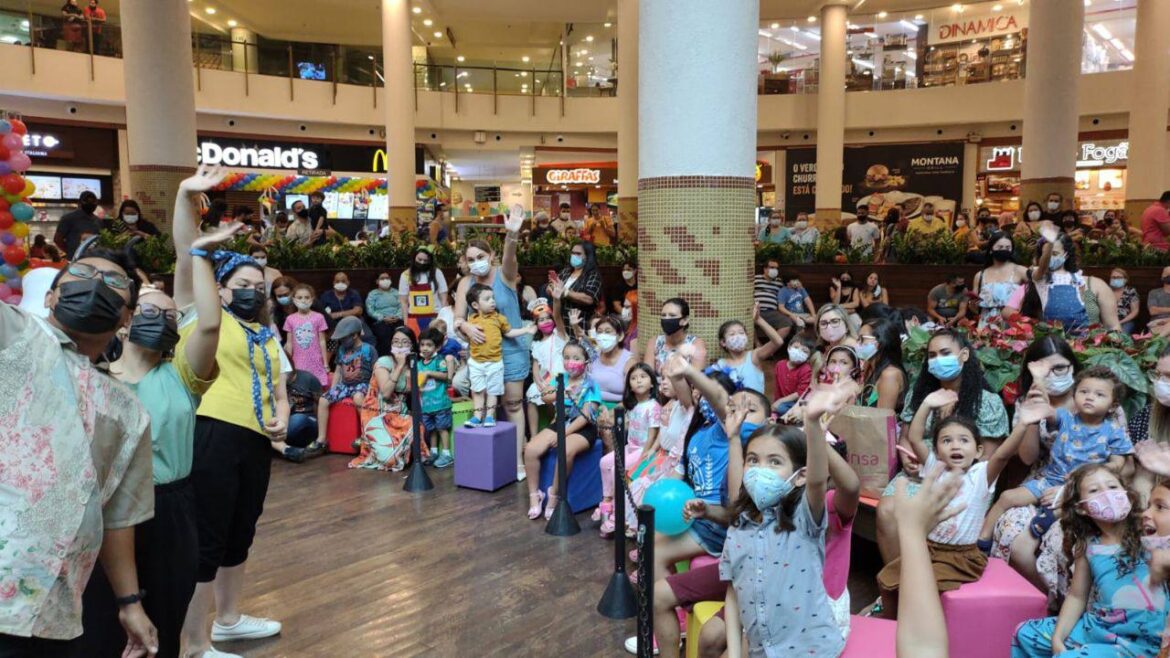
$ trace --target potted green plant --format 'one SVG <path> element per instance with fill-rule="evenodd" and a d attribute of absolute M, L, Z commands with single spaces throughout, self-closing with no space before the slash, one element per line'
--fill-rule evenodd
<path fill-rule="evenodd" d="M 779 73 L 779 65 L 788 57 L 785 53 L 778 51 L 773 51 L 766 57 L 772 67 L 772 73 L 775 74 Z"/>

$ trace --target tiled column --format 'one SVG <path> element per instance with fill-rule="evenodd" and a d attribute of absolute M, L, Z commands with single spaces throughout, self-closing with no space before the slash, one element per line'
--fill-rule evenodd
<path fill-rule="evenodd" d="M 392 233 L 414 232 L 416 226 L 415 181 L 414 102 L 411 23 L 408 0 L 382 0 L 382 33 L 385 119 L 386 127 L 389 206 L 389 225 Z"/>
<path fill-rule="evenodd" d="M 1170 26 L 1170 3 L 1163 0 L 1139 0 L 1136 26 L 1133 97 L 1129 115 L 1129 160 L 1127 172 L 1126 214 L 1131 224 L 1137 224 L 1143 211 L 1170 186 L 1168 159 L 1167 113 L 1170 109 Z"/>
<path fill-rule="evenodd" d="M 748 320 L 751 311 L 753 258 L 751 234 L 755 205 L 754 169 L 757 131 L 756 50 L 759 10 L 758 0 L 726 0 L 714 11 L 709 0 L 640 0 L 639 33 L 639 126 L 638 241 L 640 266 L 639 335 L 646 339 L 660 334 L 659 313 L 662 301 L 679 295 L 691 305 L 691 329 L 716 350 L 716 330 L 722 321 L 733 318 Z"/>
<path fill-rule="evenodd" d="M 817 171 L 815 201 L 815 224 L 823 230 L 834 229 L 841 223 L 841 191 L 843 175 L 845 116 L 845 95 L 847 7 L 836 0 L 823 6 L 820 13 L 821 33 L 821 46 L 819 76 L 817 94 L 817 126 L 816 141 Z"/>
<path fill-rule="evenodd" d="M 638 199 L 637 195 L 638 171 L 638 0 L 618 0 L 618 100 L 619 108 L 618 141 L 618 221 L 620 242 L 634 245 L 637 241 L 638 217 Z"/>
<path fill-rule="evenodd" d="M 126 96 L 127 140 L 129 155 L 129 195 L 141 205 L 144 216 L 166 232 L 170 232 L 176 191 L 179 183 L 194 171 L 196 138 L 194 87 L 191 47 L 189 5 L 185 0 L 123 0 L 121 8 Z"/>
<path fill-rule="evenodd" d="M 1081 70 L 1084 11 L 1083 3 L 1064 0 L 1031 0 L 1029 7 L 1029 21 L 1024 88 L 1023 129 L 1023 151 L 1025 155 L 1021 167 L 1020 207 L 1031 201 L 1043 202 L 1049 192 L 1059 192 L 1070 207 L 1075 191 L 1075 166 L 1078 143 L 1078 100 L 1077 91 Z"/>

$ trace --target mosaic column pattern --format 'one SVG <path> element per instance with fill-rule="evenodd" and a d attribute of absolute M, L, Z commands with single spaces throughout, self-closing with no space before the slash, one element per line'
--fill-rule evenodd
<path fill-rule="evenodd" d="M 1140 223 L 1141 213 L 1170 186 L 1167 179 L 1170 169 L 1167 160 L 1170 147 L 1167 131 L 1167 114 L 1170 107 L 1170 38 L 1170 3 L 1160 0 L 1140 0 L 1137 9 L 1133 93 L 1129 116 L 1129 161 L 1127 173 L 1126 214 L 1130 223 L 1136 225 Z"/>
<path fill-rule="evenodd" d="M 383 96 L 386 127 L 389 207 L 389 223 L 392 233 L 413 232 L 416 226 L 414 112 L 412 41 L 409 3 L 405 0 L 382 0 L 382 40 L 385 84 Z"/>
<path fill-rule="evenodd" d="M 683 297 L 691 307 L 691 330 L 706 341 L 711 355 L 718 351 L 716 332 L 721 321 L 734 318 L 747 321 L 751 311 L 754 256 L 751 237 L 755 206 L 756 94 L 756 46 L 759 11 L 759 0 L 726 0 L 715 11 L 708 0 L 639 0 L 639 127 L 638 239 L 640 267 L 639 334 L 645 340 L 660 334 L 659 315 L 662 302 L 672 297 Z"/>
<path fill-rule="evenodd" d="M 173 209 L 178 183 L 194 172 L 196 138 L 194 84 L 191 50 L 189 4 L 183 0 L 123 0 L 121 8 L 126 96 L 127 137 L 129 166 L 130 196 L 139 202 L 146 217 L 166 233 L 171 231 Z"/>
<path fill-rule="evenodd" d="M 619 109 L 618 142 L 618 218 L 619 241 L 626 244 L 635 244 L 637 240 L 638 218 L 638 199 L 637 195 L 638 169 L 638 0 L 618 0 L 618 99 Z"/>
<path fill-rule="evenodd" d="M 1051 192 L 1061 193 L 1070 208 L 1074 196 L 1076 151 L 1078 146 L 1078 83 L 1081 73 L 1084 3 L 1061 0 L 1032 0 L 1029 5 L 1029 21 L 1023 115 L 1023 149 L 1026 154 L 1021 166 L 1020 206 L 1034 200 L 1043 203 L 1044 196 Z"/>

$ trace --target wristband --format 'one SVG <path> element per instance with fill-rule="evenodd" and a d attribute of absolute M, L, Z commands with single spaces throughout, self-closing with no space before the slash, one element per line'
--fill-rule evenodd
<path fill-rule="evenodd" d="M 125 607 L 142 601 L 146 594 L 145 590 L 140 590 L 139 592 L 123 597 L 115 598 L 115 602 L 118 607 Z"/>
<path fill-rule="evenodd" d="M 192 248 L 188 251 L 190 255 L 199 258 L 210 259 L 211 255 L 207 250 L 196 248 Z"/>

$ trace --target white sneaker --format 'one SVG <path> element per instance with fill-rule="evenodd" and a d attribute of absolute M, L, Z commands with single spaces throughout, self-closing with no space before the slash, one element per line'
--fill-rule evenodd
<path fill-rule="evenodd" d="M 212 647 L 200 654 L 198 658 L 243 658 L 241 655 L 224 652 L 218 650 Z"/>
<path fill-rule="evenodd" d="M 211 637 L 213 641 L 225 641 L 266 638 L 279 634 L 282 628 L 281 623 L 270 619 L 254 617 L 242 614 L 239 620 L 234 626 L 223 626 L 217 622 L 213 622 Z"/>
<path fill-rule="evenodd" d="M 518 467 L 517 474 L 517 481 L 525 481 L 527 476 L 525 468 L 522 466 Z"/>
<path fill-rule="evenodd" d="M 637 655 L 637 636 L 630 636 L 625 642 L 624 648 L 628 654 Z M 652 655 L 659 655 L 659 649 L 656 642 L 655 642 Z"/>

